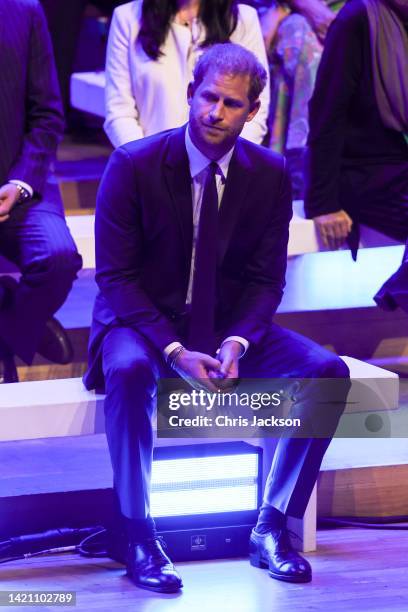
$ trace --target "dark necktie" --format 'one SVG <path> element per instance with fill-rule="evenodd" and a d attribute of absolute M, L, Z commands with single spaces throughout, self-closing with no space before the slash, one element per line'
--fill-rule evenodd
<path fill-rule="evenodd" d="M 218 167 L 218 163 L 212 162 L 208 167 L 204 187 L 199 222 L 195 254 L 195 267 L 193 279 L 190 326 L 188 346 L 189 350 L 195 350 L 212 355 L 216 349 L 214 321 L 216 296 L 216 264 L 218 229 L 218 196 L 215 177 Z"/>

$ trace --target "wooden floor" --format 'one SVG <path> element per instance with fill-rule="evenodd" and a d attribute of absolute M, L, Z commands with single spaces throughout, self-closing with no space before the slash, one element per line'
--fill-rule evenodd
<path fill-rule="evenodd" d="M 314 575 L 313 582 L 305 585 L 288 584 L 270 579 L 265 570 L 250 567 L 246 559 L 185 563 L 178 566 L 186 587 L 180 595 L 158 595 L 134 587 L 124 575 L 123 567 L 106 559 L 84 559 L 71 554 L 20 561 L 0 566 L 1 590 L 74 590 L 77 594 L 76 610 L 106 612 L 118 609 L 124 612 L 199 612 L 207 610 L 213 612 L 289 612 L 297 611 L 352 612 L 406 612 L 408 605 L 407 575 L 408 571 L 408 531 L 380 531 L 357 529 L 322 530 L 318 534 L 318 552 L 307 555 L 313 567 Z M 56 607 L 44 607 L 45 611 L 61 609 Z"/>

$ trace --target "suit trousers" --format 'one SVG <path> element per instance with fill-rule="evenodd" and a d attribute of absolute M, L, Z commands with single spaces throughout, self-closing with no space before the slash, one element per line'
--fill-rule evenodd
<path fill-rule="evenodd" d="M 298 388 L 292 414 L 302 416 L 309 423 L 324 419 L 324 437 L 281 437 L 278 442 L 264 492 L 264 502 L 291 516 L 302 517 L 317 478 L 322 459 L 344 409 L 350 385 L 349 370 L 341 359 L 301 335 L 272 324 L 260 346 L 250 346 L 246 354 L 240 361 L 240 377 L 245 378 L 307 378 L 307 382 Z M 134 329 L 123 327 L 113 327 L 104 338 L 102 356 L 106 392 L 105 407 L 106 431 L 113 470 L 114 484 L 122 514 L 129 519 L 142 519 L 149 516 L 150 483 L 153 448 L 152 419 L 156 404 L 159 377 L 175 377 L 166 364 L 163 357 L 151 343 Z M 327 388 L 318 384 L 318 378 L 337 378 L 336 403 L 327 401 Z"/>
<path fill-rule="evenodd" d="M 46 201 L 34 200 L 15 206 L 8 220 L 0 224 L 0 254 L 17 266 L 21 273 L 19 282 L 8 276 L 0 276 L 0 289 L 3 295 L 0 311 L 0 341 L 10 351 L 29 363 L 31 362 L 47 321 L 62 305 L 82 264 L 82 259 L 77 250 L 65 221 L 63 213 Z"/>

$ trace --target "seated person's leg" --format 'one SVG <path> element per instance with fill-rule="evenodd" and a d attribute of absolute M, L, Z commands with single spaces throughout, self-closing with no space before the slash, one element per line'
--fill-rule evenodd
<path fill-rule="evenodd" d="M 103 340 L 102 361 L 106 392 L 105 407 L 106 432 L 114 475 L 114 485 L 130 544 L 127 562 L 128 574 L 137 585 L 151 590 L 169 592 L 178 590 L 181 586 L 181 580 L 172 563 L 162 550 L 160 542 L 156 537 L 154 522 L 150 515 L 150 495 L 153 443 L 152 417 L 156 406 L 157 386 L 159 377 L 165 368 L 164 360 L 151 343 L 135 330 L 124 327 L 116 327 L 109 331 Z"/>
<path fill-rule="evenodd" d="M 105 408 L 106 430 L 113 468 L 115 486 L 123 516 L 135 520 L 145 520 L 149 515 L 150 482 L 153 445 L 152 420 L 156 404 L 157 386 L 163 359 L 154 347 L 136 331 L 125 327 L 115 327 L 104 337 L 102 359 L 106 391 Z"/>
<path fill-rule="evenodd" d="M 321 463 L 344 408 L 350 384 L 348 367 L 341 359 L 305 337 L 274 325 L 260 346 L 250 348 L 242 361 L 240 371 L 241 377 L 254 378 L 301 378 L 313 379 L 300 385 L 290 415 L 298 417 L 305 423 L 307 433 L 296 432 L 297 437 L 289 437 L 289 432 L 279 440 L 265 488 L 264 499 L 256 528 L 251 537 L 251 561 L 257 565 L 268 564 L 271 577 L 294 582 L 303 582 L 311 579 L 311 569 L 307 562 L 291 548 L 286 532 L 286 519 L 288 515 L 302 518 L 316 480 Z M 331 399 L 331 385 L 318 379 L 339 379 Z M 310 430 L 316 431 L 316 437 L 310 437 Z"/>
<path fill-rule="evenodd" d="M 37 349 L 46 357 L 56 361 L 66 362 L 68 351 L 62 327 L 50 318 L 60 308 L 67 296 L 82 262 L 62 214 L 48 211 L 46 202 L 31 201 L 15 207 L 9 219 L 0 224 L 0 250 L 3 255 L 18 266 L 22 275 L 18 283 L 7 277 L 0 282 L 4 289 L 2 302 L 0 306 L 0 339 L 10 352 L 17 355 L 30 364 Z"/>

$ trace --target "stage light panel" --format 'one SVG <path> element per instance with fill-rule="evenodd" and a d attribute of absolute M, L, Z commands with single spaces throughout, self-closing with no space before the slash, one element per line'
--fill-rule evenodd
<path fill-rule="evenodd" d="M 224 455 L 189 457 L 178 457 L 154 460 L 152 470 L 151 512 L 154 517 L 168 517 L 202 515 L 256 510 L 258 505 L 260 480 L 260 456 L 255 448 L 253 452 L 234 454 L 229 453 Z M 214 442 L 214 452 L 216 446 Z"/>

